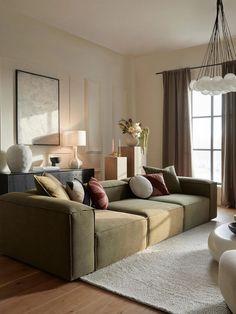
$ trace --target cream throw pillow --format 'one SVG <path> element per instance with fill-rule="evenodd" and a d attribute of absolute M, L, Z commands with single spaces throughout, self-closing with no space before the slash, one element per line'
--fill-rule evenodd
<path fill-rule="evenodd" d="M 76 180 L 72 180 L 74 181 L 68 182 L 66 184 L 66 191 L 68 194 L 71 200 L 81 203 L 83 203 L 85 197 L 85 193 L 83 185 L 80 181 Z"/>
<path fill-rule="evenodd" d="M 140 198 L 149 198 L 153 192 L 153 187 L 150 181 L 144 177 L 140 175 L 141 176 L 135 176 L 130 179 L 129 184 L 130 188 L 134 195 Z"/>

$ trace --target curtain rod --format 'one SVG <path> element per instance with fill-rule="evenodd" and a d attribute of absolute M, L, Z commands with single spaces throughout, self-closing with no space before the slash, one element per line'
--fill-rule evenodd
<path fill-rule="evenodd" d="M 200 66 L 186 67 L 189 68 L 190 70 L 192 69 L 196 69 L 209 67 L 222 65 L 222 63 L 217 63 L 215 64 Z M 158 75 L 163 74 L 165 71 L 161 71 L 163 72 L 158 72 L 154 74 Z M 176 69 L 174 70 L 169 70 L 172 71 L 176 71 L 181 69 Z"/>

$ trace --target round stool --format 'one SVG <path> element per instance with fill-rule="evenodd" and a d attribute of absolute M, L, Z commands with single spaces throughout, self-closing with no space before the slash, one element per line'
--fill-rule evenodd
<path fill-rule="evenodd" d="M 232 250 L 230 251 L 224 252 L 221 257 L 219 263 L 219 278 L 218 280 L 220 289 L 225 301 L 229 308 L 232 312 L 234 314 L 236 313 L 236 250 Z"/>
<path fill-rule="evenodd" d="M 211 254 L 215 260 L 219 262 L 219 260 L 223 252 L 230 250 L 236 250 L 236 235 L 230 231 L 228 227 L 228 223 L 219 226 L 214 230 L 210 233 L 208 240 L 208 247 Z"/>

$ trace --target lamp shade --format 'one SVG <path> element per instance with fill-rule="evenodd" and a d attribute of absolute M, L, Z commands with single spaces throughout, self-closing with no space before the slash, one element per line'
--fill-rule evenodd
<path fill-rule="evenodd" d="M 63 145 L 66 146 L 86 146 L 86 131 L 84 130 L 73 130 L 69 131 L 65 131 L 63 134 Z"/>

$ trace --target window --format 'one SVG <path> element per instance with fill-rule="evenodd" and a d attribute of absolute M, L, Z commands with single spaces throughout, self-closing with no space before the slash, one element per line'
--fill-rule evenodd
<path fill-rule="evenodd" d="M 212 97 L 208 95 L 203 95 L 199 92 L 192 91 L 192 132 L 193 154 L 193 176 L 195 177 L 213 180 L 220 184 L 222 180 L 221 177 L 221 139 L 222 129 L 221 125 L 222 121 L 222 99 L 221 95 Z"/>

